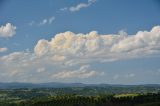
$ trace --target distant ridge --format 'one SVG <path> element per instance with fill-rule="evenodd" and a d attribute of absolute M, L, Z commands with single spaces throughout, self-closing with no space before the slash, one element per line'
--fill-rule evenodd
<path fill-rule="evenodd" d="M 14 82 L 10 82 L 6 83 L 0 82 L 0 89 L 11 89 L 26 88 L 58 88 L 73 87 L 139 87 L 137 86 L 142 87 L 156 87 L 160 88 L 160 84 L 150 84 L 134 85 L 129 85 L 113 84 L 91 84 L 75 83 L 62 83 L 58 82 L 42 83 L 24 83 Z"/>

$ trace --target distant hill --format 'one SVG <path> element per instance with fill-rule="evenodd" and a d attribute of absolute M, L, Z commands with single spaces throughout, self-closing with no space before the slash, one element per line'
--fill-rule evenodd
<path fill-rule="evenodd" d="M 10 89 L 25 88 L 58 88 L 73 87 L 106 87 L 104 88 L 109 87 L 154 87 L 158 88 L 156 87 L 160 88 L 160 84 L 152 84 L 136 85 L 126 85 L 110 84 L 91 84 L 75 83 L 61 83 L 57 82 L 43 83 L 17 83 L 19 82 L 5 83 L 1 82 L 0 85 L 0 89 Z"/>
<path fill-rule="evenodd" d="M 20 83 L 15 82 L 11 83 L 0 83 L 0 89 L 6 89 L 10 88 L 8 89 L 13 88 L 55 88 L 70 87 L 83 87 L 87 85 L 80 83 L 59 83 L 55 82 L 49 83 L 35 83 L 37 84 L 33 83 Z"/>

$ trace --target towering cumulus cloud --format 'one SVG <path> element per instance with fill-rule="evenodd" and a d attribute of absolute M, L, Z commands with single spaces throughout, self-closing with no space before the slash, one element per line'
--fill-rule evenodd
<path fill-rule="evenodd" d="M 150 50 L 152 51 L 157 49 L 158 51 L 160 47 L 160 26 L 157 26 L 153 28 L 150 32 L 144 31 L 145 32 L 139 31 L 136 35 L 128 37 L 125 39 L 119 42 L 114 45 L 113 46 L 111 50 L 111 51 L 116 52 L 128 52 L 138 50 L 143 50 L 145 49 Z"/>
<path fill-rule="evenodd" d="M 129 58 L 143 56 L 148 56 L 153 54 L 157 54 L 159 53 L 160 45 L 160 26 L 156 26 L 150 31 L 140 31 L 135 35 L 126 35 L 126 33 L 123 33 L 119 35 L 100 35 L 95 31 L 93 31 L 87 34 L 76 34 L 72 32 L 68 32 L 62 33 L 55 35 L 56 36 L 50 40 L 52 41 L 43 40 L 39 40 L 34 50 L 36 55 L 38 56 L 42 56 L 46 55 L 55 57 L 56 55 L 56 59 L 57 59 L 62 58 L 60 60 L 77 58 L 84 59 L 92 60 L 94 59 L 98 60 L 102 58 L 107 60 Z"/>
<path fill-rule="evenodd" d="M 111 34 L 107 35 L 100 35 L 95 31 L 85 34 L 80 33 L 76 34 L 72 32 L 68 32 L 60 33 L 54 36 L 50 41 L 43 39 L 39 40 L 37 44 L 36 44 L 34 48 L 34 52 L 26 51 L 28 52 L 15 52 L 4 56 L 0 56 L 0 81 L 14 81 L 31 82 L 66 81 L 72 81 L 78 79 L 78 81 L 84 80 L 84 79 L 92 77 L 99 77 L 106 74 L 102 70 L 98 70 L 93 68 L 92 66 L 95 61 L 99 66 L 102 62 L 106 62 L 115 61 L 123 59 L 142 58 L 154 56 L 160 57 L 160 26 L 155 26 L 149 31 L 140 31 L 133 35 L 128 35 L 125 33 L 115 35 Z M 134 74 L 130 75 L 134 77 Z M 5 50 L 0 50 L 3 51 Z"/>

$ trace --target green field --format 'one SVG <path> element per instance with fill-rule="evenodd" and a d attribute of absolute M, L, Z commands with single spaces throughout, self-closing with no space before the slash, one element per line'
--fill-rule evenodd
<path fill-rule="evenodd" d="M 117 94 L 113 97 L 119 98 L 124 97 L 132 97 L 139 96 L 141 94 L 133 93 L 127 93 L 125 94 Z"/>

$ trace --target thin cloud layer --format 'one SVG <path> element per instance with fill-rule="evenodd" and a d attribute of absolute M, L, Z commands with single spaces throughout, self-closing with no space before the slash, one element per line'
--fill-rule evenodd
<path fill-rule="evenodd" d="M 60 79 L 74 78 L 78 78 L 82 79 L 87 78 L 98 75 L 101 75 L 95 71 L 92 70 L 90 71 L 87 69 L 91 66 L 87 65 L 83 65 L 85 66 L 81 66 L 78 70 L 70 71 L 61 71 L 57 73 L 52 75 L 53 78 Z"/>
<path fill-rule="evenodd" d="M 13 37 L 16 33 L 16 26 L 13 26 L 11 23 L 7 23 L 7 24 L 3 26 L 4 25 L 0 26 L 0 37 L 6 38 L 11 37 Z"/>

